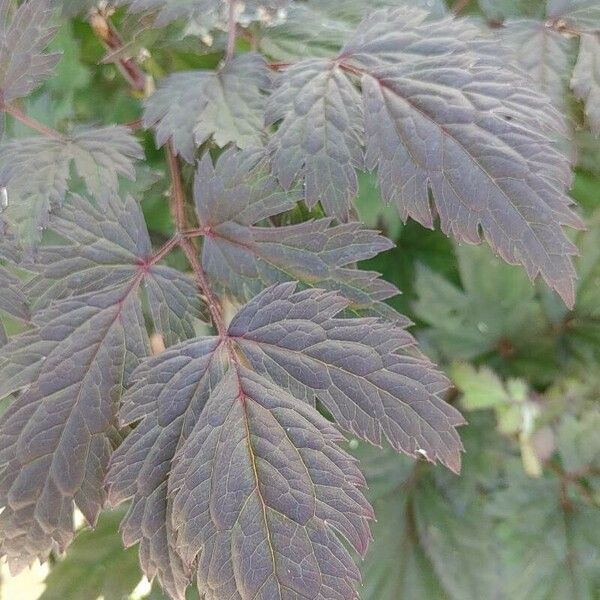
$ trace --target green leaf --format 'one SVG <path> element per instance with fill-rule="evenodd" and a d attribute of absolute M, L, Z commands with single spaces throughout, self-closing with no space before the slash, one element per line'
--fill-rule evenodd
<path fill-rule="evenodd" d="M 564 469 L 570 473 L 585 471 L 586 468 L 600 466 L 600 437 L 598 433 L 600 429 L 600 413 L 597 409 L 585 412 L 578 418 L 572 415 L 563 415 L 557 433 L 557 442 L 558 450 Z"/>
<path fill-rule="evenodd" d="M 445 359 L 460 360 L 469 360 L 509 345 L 516 350 L 538 334 L 543 323 L 541 308 L 536 301 L 534 288 L 520 269 L 503 263 L 492 255 L 488 248 L 467 246 L 456 248 L 462 289 L 426 267 L 418 267 L 415 287 L 418 297 L 413 309 L 418 317 L 429 326 L 426 335 L 429 342 Z"/>
<path fill-rule="evenodd" d="M 132 592 L 142 577 L 138 564 L 137 552 L 135 548 L 123 549 L 118 530 L 119 523 L 124 513 L 123 509 L 104 513 L 93 530 L 88 529 L 79 533 L 64 558 L 54 565 L 45 581 L 47 587 L 39 600 L 91 600 L 101 596 L 106 600 L 123 600 Z"/>
<path fill-rule="evenodd" d="M 493 523 L 485 513 L 481 489 L 491 484 L 496 474 L 495 440 L 476 417 L 477 426 L 469 426 L 462 431 L 466 447 L 465 464 L 460 478 L 431 469 L 420 463 L 410 463 L 406 458 L 393 456 L 361 446 L 357 453 L 366 476 L 377 520 L 373 528 L 374 540 L 362 569 L 364 583 L 363 600 L 479 600 L 483 598 L 501 598 L 502 579 L 498 548 L 494 542 Z"/>
<path fill-rule="evenodd" d="M 490 511 L 498 521 L 497 531 L 501 544 L 503 559 L 507 566 L 507 573 L 505 578 L 506 596 L 512 600 L 597 600 L 600 587 L 600 511 L 583 503 L 577 498 L 566 496 L 558 478 L 548 477 L 538 480 L 525 477 L 519 469 L 512 476 L 506 489 L 496 495 Z"/>

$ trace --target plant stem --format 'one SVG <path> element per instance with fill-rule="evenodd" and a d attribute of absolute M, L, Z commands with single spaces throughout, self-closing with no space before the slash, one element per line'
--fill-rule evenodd
<path fill-rule="evenodd" d="M 171 207 L 176 227 L 177 232 L 180 233 L 186 228 L 185 209 L 185 196 L 182 184 L 180 167 L 171 142 L 167 142 L 166 149 L 167 162 L 171 176 Z"/>
<path fill-rule="evenodd" d="M 167 161 L 172 181 L 171 200 L 171 206 L 176 224 L 177 233 L 174 239 L 184 253 L 191 267 L 204 300 L 208 308 L 214 325 L 219 335 L 224 338 L 227 333 L 221 306 L 209 283 L 198 256 L 197 249 L 189 235 L 183 234 L 184 230 L 191 231 L 187 226 L 185 215 L 185 196 L 181 179 L 181 173 L 178 160 L 170 143 L 166 147 Z"/>
<path fill-rule="evenodd" d="M 115 28 L 107 17 L 99 9 L 92 12 L 89 18 L 89 23 L 96 35 L 107 49 L 114 53 L 122 49 L 124 45 L 121 38 Z M 132 91 L 143 94 L 146 90 L 147 79 L 145 74 L 133 58 L 118 58 L 114 62 L 121 73 L 128 83 Z"/>
<path fill-rule="evenodd" d="M 63 136 L 57 131 L 47 127 L 38 121 L 27 115 L 20 109 L 13 105 L 7 104 L 0 107 L 5 112 L 29 128 L 51 139 L 59 141 L 64 141 Z"/>
<path fill-rule="evenodd" d="M 229 0 L 228 23 L 228 31 L 226 52 L 225 57 L 227 61 L 231 60 L 234 55 L 237 30 L 236 21 L 236 16 L 237 0 Z"/>
<path fill-rule="evenodd" d="M 196 247 L 190 239 L 186 238 L 179 238 L 179 244 L 191 266 L 199 288 L 207 305 L 214 325 L 218 333 L 221 338 L 226 338 L 227 334 L 227 328 L 224 320 L 221 306 L 209 283 L 205 273 L 199 260 Z"/>

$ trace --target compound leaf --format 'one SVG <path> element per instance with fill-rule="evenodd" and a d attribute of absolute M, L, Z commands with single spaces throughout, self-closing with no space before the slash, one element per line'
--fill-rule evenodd
<path fill-rule="evenodd" d="M 241 302 L 248 301 L 268 285 L 297 279 L 305 287 L 317 287 L 339 292 L 350 301 L 350 310 L 356 313 L 364 311 L 402 321 L 402 317 L 382 301 L 398 293 L 396 288 L 379 278 L 377 273 L 352 268 L 352 264 L 372 257 L 393 246 L 389 240 L 355 222 L 331 227 L 331 219 L 321 219 L 290 226 L 274 227 L 255 226 L 256 223 L 292 208 L 299 194 L 284 193 L 266 169 L 265 162 L 258 153 L 239 153 L 227 151 L 214 166 L 206 154 L 199 164 L 195 184 L 195 198 L 200 225 L 206 233 L 202 255 L 203 265 L 216 289 L 230 293 Z"/>
<path fill-rule="evenodd" d="M 428 21 L 426 12 L 407 10 L 378 11 L 366 19 L 338 57 L 320 67 L 331 73 L 345 72 L 360 78 L 363 93 L 367 168 L 378 168 L 378 179 L 383 200 L 396 203 L 403 218 L 411 217 L 431 228 L 435 217 L 429 200 L 432 194 L 442 230 L 463 242 L 478 243 L 483 236 L 507 262 L 523 265 L 532 279 L 539 273 L 571 306 L 574 301 L 574 270 L 570 257 L 577 251 L 563 231 L 561 225 L 582 226 L 565 191 L 570 182 L 569 161 L 555 147 L 553 140 L 564 127 L 563 120 L 539 91 L 533 90 L 520 71 L 512 68 L 494 43 L 481 37 L 477 28 L 463 21 L 447 19 Z M 281 183 L 288 187 L 298 174 L 304 179 L 308 203 L 315 202 L 315 192 L 327 188 L 332 167 L 336 184 L 336 203 L 342 203 L 333 210 L 330 198 L 325 210 L 339 217 L 348 214 L 347 202 L 356 189 L 346 170 L 358 142 L 348 147 L 348 131 L 361 136 L 362 124 L 356 121 L 347 92 L 343 102 L 327 100 L 331 112 L 327 124 L 314 139 L 301 131 L 283 146 L 272 142 L 270 148 Z M 310 71 L 315 61 L 304 61 L 284 71 L 268 108 L 282 124 L 274 139 L 282 139 L 288 129 L 295 125 L 297 106 L 301 106 L 300 120 L 323 95 L 322 87 L 310 83 L 301 96 L 294 82 L 297 76 Z M 337 159 L 326 158 L 328 172 L 315 167 L 310 158 L 323 147 Z"/>
<path fill-rule="evenodd" d="M 575 95 L 585 102 L 585 115 L 591 129 L 596 135 L 600 135 L 600 33 L 593 34 L 583 34 L 580 39 L 579 55 L 573 73 L 571 83 Z"/>
<path fill-rule="evenodd" d="M 110 196 L 95 205 L 87 199 L 72 195 L 66 205 L 52 218 L 52 229 L 70 243 L 66 245 L 46 245 L 40 248 L 33 267 L 39 274 L 28 283 L 26 290 L 34 299 L 33 310 L 43 309 L 55 301 L 83 294 L 93 294 L 115 286 L 128 285 L 143 270 L 144 275 L 142 284 L 146 291 L 156 331 L 162 334 L 168 346 L 194 335 L 193 320 L 204 316 L 195 284 L 189 276 L 170 267 L 148 263 L 152 258 L 152 248 L 141 210 L 135 200 L 130 195 L 123 200 L 116 196 Z"/>
<path fill-rule="evenodd" d="M 364 551 L 370 538 L 368 522 L 373 513 L 358 488 L 365 483 L 355 460 L 336 445 L 343 438 L 332 425 L 309 405 L 299 402 L 287 393 L 241 366 L 232 367 L 212 394 L 194 429 L 176 456 L 169 493 L 173 496 L 173 521 L 182 558 L 189 566 L 197 561 L 198 590 L 209 597 L 278 600 L 293 596 L 323 600 L 344 600 L 358 597 L 353 585 L 359 580 L 358 570 L 334 529 L 346 537 L 357 550 Z"/>
<path fill-rule="evenodd" d="M 18 98 L 26 96 L 37 87 L 40 82 L 49 77 L 59 58 L 59 54 L 45 54 L 44 50 L 54 35 L 56 28 L 50 25 L 52 12 L 50 0 L 30 0 L 21 4 L 11 16 L 12 0 L 0 0 L 0 112 L 4 103 L 9 103 Z M 0 114 L 0 138 L 4 127 L 4 117 Z"/>
<path fill-rule="evenodd" d="M 4 213 L 5 220 L 16 225 L 23 246 L 36 245 L 41 240 L 42 231 L 48 224 L 48 216 L 51 210 L 62 205 L 70 184 L 72 166 L 83 181 L 89 192 L 95 196 L 101 193 L 117 192 L 119 175 L 135 180 L 134 159 L 143 158 L 143 152 L 140 145 L 126 127 L 109 126 L 100 128 L 79 127 L 70 135 L 61 139 L 36 138 L 14 139 L 0 147 L 0 184 L 7 189 L 8 206 Z"/>
<path fill-rule="evenodd" d="M 295 291 L 295 283 L 287 283 L 269 288 L 244 307 L 233 319 L 228 330 L 253 368 L 301 398 L 313 401 L 318 398 L 331 413 L 340 427 L 376 445 L 381 444 L 382 433 L 394 448 L 411 456 L 421 456 L 432 462 L 440 462 L 456 472 L 460 469 L 460 454 L 462 447 L 455 427 L 464 423 L 460 413 L 441 399 L 448 382 L 415 347 L 415 339 L 400 326 L 395 327 L 372 318 L 340 319 L 335 316 L 347 307 L 348 302 L 339 296 L 318 290 Z"/>
<path fill-rule="evenodd" d="M 76 196 L 54 215 L 54 229 L 71 245 L 45 246 L 40 250 L 39 275 L 34 278 L 29 289 L 35 292 L 32 321 L 35 328 L 13 338 L 0 351 L 0 396 L 23 390 L 0 420 L 0 462 L 2 466 L 0 502 L 5 508 L 0 517 L 2 549 L 15 571 L 37 558 L 44 560 L 55 546 L 62 550 L 72 541 L 72 516 L 75 503 L 92 525 L 104 503 L 103 481 L 112 447 L 117 438 L 116 414 L 124 382 L 149 351 L 147 335 L 138 291 L 146 278 L 162 278 L 164 274 L 155 271 L 149 238 L 139 206 L 130 197 L 124 201 L 114 196 L 97 200 L 96 204 Z"/>
<path fill-rule="evenodd" d="M 245 53 L 222 66 L 218 71 L 195 71 L 176 73 L 167 77 L 155 93 L 147 101 L 144 116 L 145 127 L 155 127 L 157 144 L 161 146 L 171 140 L 174 150 L 188 162 L 193 163 L 195 149 L 213 136 L 217 145 L 223 146 L 232 141 L 242 149 L 261 145 L 264 134 L 263 116 L 264 110 L 264 91 L 270 87 L 270 78 L 264 59 L 257 54 Z"/>
<path fill-rule="evenodd" d="M 126 547 L 140 541 L 140 560 L 145 573 L 149 579 L 157 575 L 162 587 L 175 598 L 183 598 L 191 577 L 179 555 L 171 521 L 171 501 L 167 494 L 172 461 L 176 451 L 184 442 L 197 422 L 216 383 L 222 376 L 224 359 L 217 338 L 206 338 L 183 343 L 146 361 L 133 374 L 130 380 L 131 385 L 123 399 L 120 420 L 123 425 L 139 423 L 113 455 L 107 481 L 109 502 L 114 505 L 132 497 L 132 504 L 120 528 Z"/>
<path fill-rule="evenodd" d="M 102 514 L 95 528 L 78 533 L 65 558 L 52 566 L 50 573 L 44 582 L 47 587 L 39 600 L 88 600 L 102 596 L 106 600 L 122 600 L 129 596 L 141 579 L 141 575 L 135 550 L 123 550 L 118 532 L 118 524 L 123 515 L 122 511 L 115 511 Z"/>

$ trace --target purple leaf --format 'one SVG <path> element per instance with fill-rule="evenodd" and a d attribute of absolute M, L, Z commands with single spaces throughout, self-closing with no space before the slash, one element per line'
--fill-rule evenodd
<path fill-rule="evenodd" d="M 319 199 L 313 190 L 326 190 L 333 178 L 335 191 L 323 205 L 327 212 L 343 219 L 348 213 L 348 202 L 357 190 L 348 166 L 360 164 L 359 142 L 363 127 L 348 77 L 353 76 L 362 89 L 366 151 L 364 158 L 367 169 L 377 168 L 382 200 L 395 203 L 403 219 L 410 217 L 431 228 L 437 215 L 443 231 L 464 242 L 477 243 L 484 239 L 509 263 L 523 265 L 531 279 L 539 274 L 573 306 L 575 272 L 570 258 L 577 250 L 564 233 L 562 225 L 582 226 L 565 191 L 572 180 L 568 159 L 556 148 L 555 141 L 566 126 L 545 95 L 535 90 L 519 69 L 511 67 L 506 53 L 493 40 L 483 37 L 476 27 L 461 19 L 428 20 L 425 11 L 407 10 L 377 11 L 365 19 L 338 57 L 328 61 L 305 60 L 284 71 L 268 104 L 268 122 L 280 121 L 280 128 L 269 148 L 274 160 L 274 170 L 285 188 L 299 178 L 303 179 L 309 205 Z M 301 125 L 314 106 L 328 119 L 313 141 L 315 116 L 309 117 L 310 127 Z M 321 82 L 342 78 L 344 93 Z M 315 166 L 312 158 L 322 148 L 324 154 Z M 294 127 L 298 131 L 279 144 Z"/>
<path fill-rule="evenodd" d="M 382 301 L 398 293 L 395 287 L 381 279 L 377 273 L 353 268 L 353 263 L 370 258 L 394 246 L 389 240 L 355 222 L 334 226 L 328 218 L 282 227 L 267 227 L 254 224 L 292 207 L 299 197 L 296 192 L 284 193 L 266 169 L 266 165 L 257 152 L 239 153 L 227 151 L 214 166 L 206 154 L 199 164 L 195 182 L 195 198 L 200 224 L 207 232 L 203 246 L 202 263 L 216 289 L 233 295 L 241 302 L 249 300 L 270 284 L 298 279 L 305 287 L 318 287 L 338 292 L 350 301 L 349 309 L 354 313 L 364 313 L 386 317 L 406 324 L 407 320 Z"/>
<path fill-rule="evenodd" d="M 349 303 L 341 297 L 318 289 L 295 292 L 295 283 L 285 283 L 267 289 L 242 309 L 233 319 L 229 331 L 252 368 L 300 398 L 312 403 L 318 398 L 332 414 L 338 426 L 376 445 L 385 437 L 395 449 L 414 457 L 423 457 L 432 462 L 440 462 L 458 473 L 462 447 L 456 428 L 464 422 L 459 412 L 442 399 L 449 382 L 416 348 L 416 342 L 403 328 L 371 318 L 341 319 L 336 317 Z"/>

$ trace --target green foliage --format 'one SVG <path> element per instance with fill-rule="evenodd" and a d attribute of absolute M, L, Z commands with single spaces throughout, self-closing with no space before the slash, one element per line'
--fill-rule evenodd
<path fill-rule="evenodd" d="M 123 551 L 118 529 L 119 523 L 125 512 L 121 510 L 104 513 L 94 530 L 86 530 L 79 533 L 76 540 L 69 549 L 65 557 L 58 558 L 46 580 L 46 588 L 40 600 L 88 600 L 101 596 L 106 600 L 121 600 L 129 595 L 141 580 L 142 576 L 138 563 L 137 553 L 133 547 Z"/>

